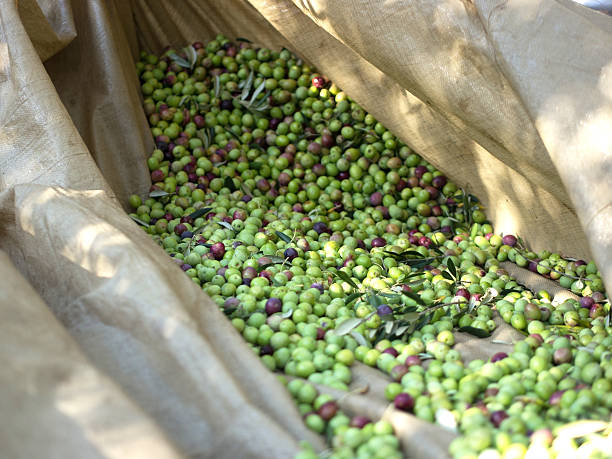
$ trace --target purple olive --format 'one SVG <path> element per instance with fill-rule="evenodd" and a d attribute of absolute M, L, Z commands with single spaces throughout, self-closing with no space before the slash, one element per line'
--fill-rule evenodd
<path fill-rule="evenodd" d="M 606 312 L 603 306 L 599 304 L 595 303 L 590 309 L 589 316 L 592 320 L 598 317 L 602 317 L 606 315 Z"/>
<path fill-rule="evenodd" d="M 366 425 L 372 423 L 371 419 L 367 418 L 368 417 L 358 415 L 353 417 L 350 422 L 350 426 L 352 427 L 356 427 L 360 429 L 364 427 Z"/>
<path fill-rule="evenodd" d="M 318 89 L 320 89 L 324 88 L 326 83 L 324 78 L 320 76 L 316 76 L 312 78 L 312 85 Z"/>
<path fill-rule="evenodd" d="M 337 414 L 338 410 L 338 406 L 336 402 L 332 400 L 325 403 L 320 406 L 317 412 L 320 417 L 325 421 L 329 421 L 331 419 Z"/>
<path fill-rule="evenodd" d="M 412 412 L 414 408 L 414 398 L 410 394 L 406 393 L 400 393 L 395 397 L 394 402 L 394 407 L 399 410 L 407 412 Z"/>
<path fill-rule="evenodd" d="M 233 311 L 233 310 L 237 309 L 240 304 L 240 302 L 237 298 L 233 297 L 230 297 L 225 300 L 223 307 L 223 309 L 227 312 Z"/>
<path fill-rule="evenodd" d="M 321 222 L 315 222 L 313 225 L 313 230 L 317 232 L 318 234 L 327 233 L 331 233 L 330 229 L 329 229 L 325 223 Z"/>
<path fill-rule="evenodd" d="M 388 347 L 381 353 L 389 354 L 393 356 L 393 357 L 397 357 L 399 355 L 398 351 L 394 348 L 392 347 Z"/>
<path fill-rule="evenodd" d="M 269 298 L 266 302 L 265 307 L 266 314 L 271 315 L 280 312 L 282 309 L 282 301 L 278 298 L 271 297 L 273 298 Z"/>
<path fill-rule="evenodd" d="M 408 367 L 416 365 L 420 366 L 422 362 L 419 356 L 417 355 L 411 355 L 406 358 L 404 364 L 407 368 Z"/>
<path fill-rule="evenodd" d="M 371 246 L 374 247 L 384 247 L 386 244 L 386 240 L 380 237 L 376 237 L 378 238 L 374 238 L 371 242 Z"/>
<path fill-rule="evenodd" d="M 559 348 L 554 351 L 553 355 L 553 359 L 554 363 L 558 365 L 561 364 L 566 363 L 570 363 L 572 359 L 572 354 L 569 348 Z"/>
<path fill-rule="evenodd" d="M 192 268 L 192 266 L 188 264 L 184 263 L 185 264 L 181 264 L 181 269 L 184 271 L 186 271 Z"/>
<path fill-rule="evenodd" d="M 176 225 L 174 229 L 175 234 L 179 235 L 179 236 L 186 231 L 188 231 L 186 224 L 180 223 Z"/>
<path fill-rule="evenodd" d="M 503 421 L 504 420 L 509 417 L 509 416 L 506 411 L 502 410 L 498 410 L 500 411 L 495 411 L 490 415 L 490 419 L 493 425 L 497 428 L 498 428 Z"/>
<path fill-rule="evenodd" d="M 369 200 L 370 200 L 370 204 L 373 206 L 378 206 L 382 204 L 382 202 L 383 196 L 381 192 L 375 192 L 373 193 L 372 193 Z"/>
<path fill-rule="evenodd" d="M 555 392 L 549 397 L 548 403 L 551 405 L 558 405 L 560 402 L 563 394 L 566 391 L 560 390 Z"/>
<path fill-rule="evenodd" d="M 409 368 L 407 366 L 403 365 L 396 365 L 391 369 L 390 374 L 391 378 L 395 379 L 394 380 L 399 382 L 405 374 L 409 372 Z"/>
<path fill-rule="evenodd" d="M 460 288 L 455 292 L 455 296 L 459 296 L 463 297 L 468 300 L 469 300 L 471 296 L 470 292 L 466 289 L 464 288 Z"/>
<path fill-rule="evenodd" d="M 225 253 L 225 247 L 223 243 L 221 242 L 217 242 L 211 246 L 210 251 L 213 255 L 216 260 L 220 260 L 224 257 Z"/>
<path fill-rule="evenodd" d="M 447 179 L 444 175 L 441 175 L 434 177 L 432 181 L 432 186 L 438 189 L 442 189 L 446 184 L 447 183 Z"/>
<path fill-rule="evenodd" d="M 595 302 L 592 297 L 587 296 L 583 296 L 585 297 L 580 298 L 580 307 L 588 309 L 591 309 L 595 303 Z"/>
<path fill-rule="evenodd" d="M 183 239 L 189 239 L 193 237 L 194 233 L 190 231 L 185 231 L 179 236 Z"/>
<path fill-rule="evenodd" d="M 284 257 L 290 260 L 292 260 L 297 257 L 298 257 L 298 253 L 296 249 L 289 247 L 291 248 L 287 248 L 284 252 Z"/>
<path fill-rule="evenodd" d="M 260 349 L 260 355 L 272 355 L 274 351 L 273 347 L 269 344 L 264 344 Z"/>
<path fill-rule="evenodd" d="M 420 180 L 423 176 L 424 174 L 428 172 L 427 168 L 424 166 L 420 165 L 415 167 L 414 174 L 415 177 Z"/>
<path fill-rule="evenodd" d="M 392 314 L 393 312 L 392 308 L 388 305 L 384 304 L 377 307 L 377 314 L 382 317 L 385 316 Z"/>
<path fill-rule="evenodd" d="M 517 238 L 515 236 L 511 235 L 504 235 L 502 239 L 503 244 L 511 247 L 515 246 L 517 242 Z"/>
<path fill-rule="evenodd" d="M 310 287 L 312 288 L 316 288 L 318 290 L 322 293 L 324 292 L 324 288 L 322 284 L 318 282 L 316 283 L 312 283 Z"/>
<path fill-rule="evenodd" d="M 495 362 L 502 360 L 508 357 L 508 354 L 504 352 L 497 352 L 499 353 L 495 353 L 491 358 L 490 361 L 494 363 Z"/>
<path fill-rule="evenodd" d="M 242 272 L 242 278 L 245 279 L 252 279 L 256 277 L 257 277 L 257 270 L 254 268 L 249 266 L 249 267 L 244 268 Z"/>

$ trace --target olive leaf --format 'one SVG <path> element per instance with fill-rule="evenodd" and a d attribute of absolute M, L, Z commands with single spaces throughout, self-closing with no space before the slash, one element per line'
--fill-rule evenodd
<path fill-rule="evenodd" d="M 351 332 L 354 328 L 358 327 L 362 322 L 363 324 L 363 319 L 355 318 L 348 318 L 335 328 L 334 333 L 339 336 L 345 335 Z"/>
<path fill-rule="evenodd" d="M 144 227 L 149 228 L 150 226 L 149 224 L 140 219 L 133 215 L 129 215 L 131 219 L 140 225 Z"/>
<path fill-rule="evenodd" d="M 455 280 L 457 277 L 457 271 L 454 263 L 450 257 L 446 259 L 446 265 L 448 270 Z"/>
<path fill-rule="evenodd" d="M 285 312 L 281 314 L 281 317 L 284 319 L 286 319 L 292 316 L 293 312 L 293 311 L 292 307 Z"/>
<path fill-rule="evenodd" d="M 362 334 L 354 330 L 350 332 L 350 334 L 360 346 L 368 346 L 369 344 L 368 342 Z"/>
<path fill-rule="evenodd" d="M 214 84 L 214 94 L 216 98 L 218 98 L 220 94 L 220 80 L 219 75 L 215 75 Z"/>
<path fill-rule="evenodd" d="M 289 236 L 280 231 L 275 231 L 275 234 L 286 243 L 290 243 L 292 240 Z"/>
<path fill-rule="evenodd" d="M 158 198 L 168 196 L 175 194 L 174 192 L 170 193 L 167 192 L 163 190 L 154 190 L 149 193 L 149 197 L 152 198 Z"/>
<path fill-rule="evenodd" d="M 378 295 L 374 294 L 375 293 L 370 293 L 368 296 L 368 302 L 375 308 L 376 308 L 384 303 L 383 302 Z"/>
<path fill-rule="evenodd" d="M 345 305 L 347 305 L 361 296 L 362 296 L 362 293 L 360 292 L 354 292 L 350 294 L 345 298 Z"/>
<path fill-rule="evenodd" d="M 477 304 L 477 302 L 474 296 L 471 296 L 469 301 L 468 310 L 468 314 L 471 314 L 472 312 L 475 308 Z"/>
<path fill-rule="evenodd" d="M 208 134 L 207 130 L 203 129 L 196 131 L 196 136 L 202 141 L 205 149 L 208 149 L 211 143 L 211 140 Z"/>
<path fill-rule="evenodd" d="M 177 63 L 178 65 L 184 68 L 191 69 L 191 64 L 185 59 L 180 56 L 174 52 L 172 52 L 167 55 L 171 58 L 170 59 Z"/>
<path fill-rule="evenodd" d="M 458 329 L 458 331 L 467 333 L 471 335 L 475 336 L 479 338 L 485 338 L 490 336 L 491 335 L 488 331 L 478 328 L 470 326 L 463 326 Z"/>
<path fill-rule="evenodd" d="M 250 40 L 246 38 L 240 37 L 238 37 L 234 40 L 241 42 L 243 42 L 252 44 L 253 42 Z"/>
<path fill-rule="evenodd" d="M 216 222 L 221 226 L 222 226 L 227 229 L 234 231 L 234 229 L 231 224 L 227 223 L 229 222 L 221 221 Z"/>
<path fill-rule="evenodd" d="M 233 192 L 237 190 L 236 186 L 232 178 L 231 178 L 227 176 L 224 179 L 224 187 L 228 188 L 231 192 Z"/>
<path fill-rule="evenodd" d="M 258 95 L 265 89 L 265 82 L 262 82 L 255 90 L 251 98 L 250 103 L 251 105 L 256 100 Z"/>
<path fill-rule="evenodd" d="M 193 69 L 197 61 L 197 53 L 193 46 L 188 46 L 184 48 L 183 49 L 188 59 L 189 67 L 187 68 Z"/>
<path fill-rule="evenodd" d="M 251 90 L 252 85 L 254 77 L 254 73 L 252 69 L 247 79 L 248 80 L 244 80 L 242 88 L 243 88 L 240 98 L 243 101 L 247 99 Z"/>
<path fill-rule="evenodd" d="M 208 207 L 206 208 L 202 208 L 198 209 L 192 213 L 188 215 L 191 218 L 196 219 L 205 215 L 212 211 L 212 208 Z"/>
<path fill-rule="evenodd" d="M 481 297 L 480 302 L 484 304 L 490 301 L 498 296 L 499 294 L 497 290 L 491 287 L 486 290 L 484 295 Z"/>
<path fill-rule="evenodd" d="M 357 289 L 358 288 L 356 284 L 345 272 L 341 271 L 337 271 L 333 273 L 333 274 L 338 277 L 345 282 L 355 289 Z"/>

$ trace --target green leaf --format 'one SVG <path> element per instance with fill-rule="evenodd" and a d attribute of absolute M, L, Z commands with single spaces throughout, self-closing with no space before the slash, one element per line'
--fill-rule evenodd
<path fill-rule="evenodd" d="M 455 280 L 457 277 L 457 273 L 455 265 L 451 258 L 449 257 L 446 262 L 446 265 L 448 270 Z"/>
<path fill-rule="evenodd" d="M 397 325 L 397 322 L 393 321 L 389 321 L 385 323 L 384 329 L 386 334 L 389 335 L 393 332 Z"/>
<path fill-rule="evenodd" d="M 335 329 L 334 333 L 339 336 L 345 335 L 351 332 L 355 328 L 359 326 L 363 321 L 363 319 L 355 318 L 349 318 L 344 321 L 337 327 Z"/>
<path fill-rule="evenodd" d="M 214 94 L 216 98 L 218 98 L 220 93 L 220 80 L 219 75 L 215 75 L 214 86 Z"/>
<path fill-rule="evenodd" d="M 213 208 L 208 207 L 206 208 L 202 208 L 198 209 L 189 215 L 190 218 L 196 219 L 205 215 L 209 213 L 212 209 Z"/>
<path fill-rule="evenodd" d="M 180 66 L 184 68 L 191 69 L 191 65 L 188 61 L 181 57 L 177 54 L 173 52 L 168 54 L 169 57 Z"/>
<path fill-rule="evenodd" d="M 405 332 L 409 330 L 410 326 L 411 325 L 405 325 L 398 327 L 395 331 L 395 335 L 398 336 L 402 336 Z"/>
<path fill-rule="evenodd" d="M 424 258 L 425 256 L 421 253 L 415 250 L 408 250 L 399 254 L 400 256 L 404 258 L 409 257 Z"/>
<path fill-rule="evenodd" d="M 442 272 L 442 277 L 451 281 L 455 281 L 456 279 L 450 272 L 445 270 L 445 271 Z"/>
<path fill-rule="evenodd" d="M 383 302 L 378 295 L 374 294 L 375 293 L 370 293 L 368 296 L 368 300 L 370 304 L 371 305 L 375 308 L 376 308 L 384 303 Z"/>
<path fill-rule="evenodd" d="M 210 145 L 210 139 L 206 130 L 205 129 L 201 129 L 196 132 L 196 136 L 203 142 L 205 148 L 208 149 Z"/>
<path fill-rule="evenodd" d="M 240 99 L 244 101 L 245 100 L 246 100 L 251 90 L 252 85 L 254 77 L 254 73 L 252 69 L 247 79 L 244 85 L 244 86 Z"/>
<path fill-rule="evenodd" d="M 429 323 L 432 317 L 432 313 L 428 313 L 423 315 L 422 316 L 417 322 L 415 327 L 415 331 L 420 329 Z"/>
<path fill-rule="evenodd" d="M 256 88 L 251 98 L 250 102 L 251 106 L 255 101 L 257 97 L 265 88 L 265 81 L 264 81 Z M 267 98 L 263 98 L 264 101 Z"/>
<path fill-rule="evenodd" d="M 357 289 L 358 288 L 356 284 L 345 272 L 341 271 L 336 271 L 338 272 L 333 273 L 338 277 L 345 282 L 347 282 L 352 288 Z"/>
<path fill-rule="evenodd" d="M 189 62 L 189 68 L 192 69 L 197 61 L 197 53 L 195 49 L 191 46 L 192 45 L 188 46 L 183 49 L 186 55 Z"/>
<path fill-rule="evenodd" d="M 397 293 L 388 293 L 380 292 L 379 294 L 380 296 L 392 299 L 396 299 L 401 297 L 401 295 Z"/>
<path fill-rule="evenodd" d="M 186 101 L 190 100 L 192 96 L 186 95 L 182 97 L 179 103 L 179 107 L 182 107 Z"/>
<path fill-rule="evenodd" d="M 408 311 L 400 316 L 403 321 L 409 322 L 412 322 L 420 317 L 420 313 L 415 311 Z"/>
<path fill-rule="evenodd" d="M 469 326 L 459 327 L 458 331 L 467 333 L 471 335 L 475 336 L 479 338 L 485 338 L 490 336 L 491 335 L 488 331 L 478 328 Z"/>
<path fill-rule="evenodd" d="M 362 334 L 354 330 L 350 332 L 350 334 L 360 346 L 369 346 L 368 342 Z"/>
<path fill-rule="evenodd" d="M 417 260 L 411 259 L 407 260 L 403 260 L 400 262 L 407 264 L 412 267 L 418 270 L 428 265 L 433 259 L 431 258 L 426 258 L 428 259 Z"/>
<path fill-rule="evenodd" d="M 499 294 L 497 290 L 492 287 L 487 289 L 482 297 L 481 296 L 480 302 L 484 304 L 492 300 L 498 296 Z"/>
<path fill-rule="evenodd" d="M 226 176 L 224 180 L 224 186 L 228 188 L 232 192 L 233 192 L 237 190 L 236 186 L 232 178 Z"/>
<path fill-rule="evenodd" d="M 149 193 L 149 197 L 152 198 L 158 198 L 168 196 L 175 194 L 176 193 L 169 193 L 163 190 L 154 190 Z"/>
<path fill-rule="evenodd" d="M 281 317 L 284 319 L 286 319 L 292 316 L 293 312 L 293 310 L 291 307 L 289 310 L 284 313 L 281 314 Z"/>
<path fill-rule="evenodd" d="M 354 292 L 350 294 L 345 298 L 345 305 L 347 305 L 361 296 L 362 296 L 362 293 L 360 292 Z"/>
<path fill-rule="evenodd" d="M 237 37 L 235 40 L 237 41 L 249 43 L 253 43 L 252 41 L 246 38 L 241 37 Z"/>
<path fill-rule="evenodd" d="M 222 226 L 227 229 L 234 231 L 234 229 L 230 223 L 223 221 L 218 221 L 220 222 L 216 222 L 221 226 Z"/>
<path fill-rule="evenodd" d="M 149 224 L 138 218 L 132 215 L 129 215 L 131 219 L 140 225 L 144 227 L 149 228 L 150 226 Z"/>
<path fill-rule="evenodd" d="M 280 231 L 275 231 L 275 234 L 282 240 L 287 243 L 289 243 L 293 240 L 289 236 Z"/>

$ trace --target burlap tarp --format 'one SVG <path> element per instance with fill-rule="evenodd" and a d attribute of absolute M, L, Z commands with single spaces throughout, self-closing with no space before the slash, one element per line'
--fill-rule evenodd
<path fill-rule="evenodd" d="M 0 397 L 3 419 L 11 425 L 2 429 L 2 449 L 14 457 L 157 457 L 290 457 L 304 438 L 323 448 L 322 441 L 306 430 L 290 397 L 279 382 L 262 365 L 215 306 L 123 212 L 129 193 L 145 193 L 150 185 L 145 160 L 153 145 L 142 109 L 134 63 L 141 48 L 158 52 L 165 46 L 212 38 L 217 33 L 245 37 L 267 46 L 291 48 L 322 71 L 414 149 L 459 184 L 482 199 L 498 231 L 518 233 L 536 250 L 545 248 L 597 261 L 607 286 L 612 286 L 612 162 L 612 19 L 564 0 L 503 1 L 303 0 L 198 1 L 0 0 L 0 249 L 6 253 L 1 263 L 0 313 L 4 332 L 0 334 L 3 392 Z M 389 414 L 381 397 L 384 377 L 356 369 L 356 382 L 369 381 L 370 390 L 342 398 L 345 409 L 393 417 L 407 453 L 415 457 L 431 457 L 431 451 L 443 451 L 450 434 L 405 415 Z M 464 339 L 460 346 L 466 358 L 478 357 L 477 348 Z M 503 326 L 498 331 L 512 337 L 512 330 Z"/>

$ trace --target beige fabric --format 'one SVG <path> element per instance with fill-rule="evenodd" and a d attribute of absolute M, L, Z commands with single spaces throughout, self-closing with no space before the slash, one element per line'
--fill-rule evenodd
<path fill-rule="evenodd" d="M 117 204 L 112 190 L 99 171 L 57 95 L 21 24 L 13 1 L 1 1 L 0 6 L 0 48 L 2 55 L 0 94 L 0 213 L 0 246 L 39 293 L 94 365 L 114 380 L 187 455 L 195 457 L 289 457 L 298 450 L 298 440 L 309 439 L 320 448 L 323 442 L 304 426 L 293 401 L 277 379 L 265 369 L 216 306 L 182 272 L 151 239 L 132 222 Z M 33 456 L 45 457 L 46 443 L 32 444 Z M 109 436 L 107 450 L 112 450 L 115 439 Z M 0 341 L 11 337 L 0 335 Z"/>
<path fill-rule="evenodd" d="M 0 348 L 0 383 L 2 387 L 0 405 L 3 421 L 0 436 L 3 457 L 15 459 L 41 457 L 62 459 L 73 458 L 172 458 L 181 457 L 155 424 L 112 383 L 88 362 L 75 343 L 27 281 L 18 273 L 5 253 L 0 251 L 0 334 L 2 341 Z"/>
<path fill-rule="evenodd" d="M 67 444 L 66 455 L 86 457 L 95 445 L 100 455 L 129 451 L 147 452 L 139 441 L 148 438 L 160 456 L 181 453 L 197 457 L 288 457 L 297 450 L 297 440 L 310 439 L 320 449 L 324 444 L 304 427 L 292 401 L 273 375 L 269 374 L 211 302 L 121 210 L 131 192 L 145 193 L 150 181 L 144 160 L 153 146 L 142 110 L 134 63 L 140 48 L 160 52 L 164 46 L 209 39 L 219 32 L 278 48 L 286 45 L 311 62 L 423 156 L 485 202 L 498 231 L 518 233 L 536 250 L 546 248 L 586 259 L 593 253 L 608 286 L 612 285 L 611 211 L 612 67 L 611 20 L 564 0 L 506 1 L 311 0 L 187 1 L 19 0 L 0 1 L 0 245 L 74 339 L 96 370 L 80 357 L 72 373 L 75 387 L 93 387 L 96 397 L 110 396 L 117 407 L 117 426 L 122 416 L 134 423 L 134 437 L 123 443 L 122 432 L 107 432 L 97 419 L 109 420 L 103 405 L 78 421 L 96 421 L 96 426 Z M 386 379 L 373 370 L 357 366 L 352 388 L 369 387 L 369 393 L 342 398 L 347 412 L 390 416 L 400 433 L 405 451 L 414 457 L 442 457 L 452 435 L 407 415 L 387 411 L 383 393 Z M 1 334 L 0 346 L 31 345 L 31 354 L 12 353 L 16 364 L 24 363 L 24 379 L 34 374 L 26 359 L 46 350 L 7 334 Z M 31 314 L 27 328 L 48 324 L 50 349 L 68 340 L 49 314 Z M 467 358 L 484 357 L 509 345 L 482 346 L 483 341 L 461 336 L 458 346 Z M 39 421 L 44 423 L 54 402 L 54 380 L 41 380 Z M 17 383 L 0 396 L 1 413 L 11 412 L 11 395 L 24 396 Z M 33 440 L 23 455 L 44 457 L 49 439 Z M 16 418 L 14 430 L 21 433 L 38 414 L 31 404 L 27 416 Z M 495 337 L 511 342 L 516 332 L 502 323 Z M 29 304 L 40 305 L 40 299 L 25 287 L 19 293 Z M 1 298 L 13 298 L 18 294 L 4 285 Z M 57 422 L 57 432 L 69 435 L 72 427 Z M 62 368 L 64 361 L 49 361 L 50 368 Z M 7 309 L 7 322 L 17 312 Z"/>

